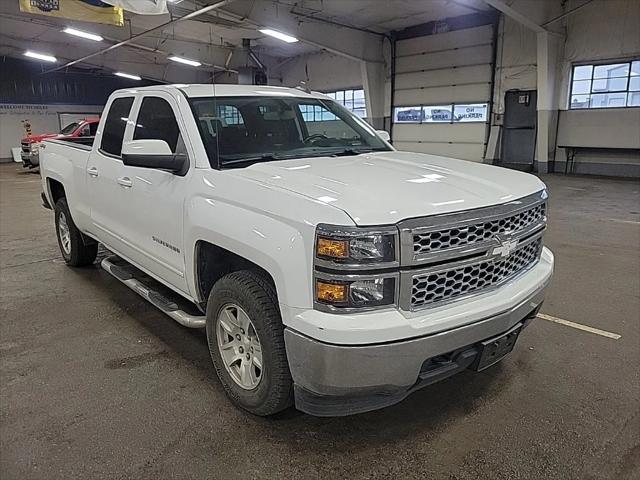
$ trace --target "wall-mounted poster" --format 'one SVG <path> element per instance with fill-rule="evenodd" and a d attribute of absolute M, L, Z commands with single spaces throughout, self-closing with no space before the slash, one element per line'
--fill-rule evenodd
<path fill-rule="evenodd" d="M 19 0 L 20 11 L 28 13 L 75 20 L 120 26 L 124 25 L 123 9 L 119 7 L 115 7 L 99 0 Z"/>

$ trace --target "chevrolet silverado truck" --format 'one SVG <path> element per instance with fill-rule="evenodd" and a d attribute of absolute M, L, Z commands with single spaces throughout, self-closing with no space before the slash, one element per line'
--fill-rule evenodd
<path fill-rule="evenodd" d="M 396 151 L 388 142 L 388 137 L 323 94 L 280 87 L 224 85 L 166 85 L 116 91 L 111 95 L 91 146 L 53 139 L 44 142 L 41 172 L 44 202 L 54 209 L 55 231 L 65 263 L 75 268 L 94 263 L 99 242 L 113 253 L 100 263 L 105 270 L 185 327 L 205 328 L 211 357 L 221 383 L 233 403 L 257 415 L 272 415 L 294 404 L 299 410 L 322 417 L 364 412 L 397 403 L 416 390 L 466 369 L 484 370 L 511 352 L 519 335 L 537 314 L 553 271 L 553 254 L 542 244 L 547 218 L 547 190 L 537 177 L 516 171 L 433 155 Z"/>
<path fill-rule="evenodd" d="M 23 167 L 31 169 L 39 166 L 39 160 L 40 148 L 44 140 L 49 139 L 80 139 L 75 142 L 82 142 L 89 145 L 92 144 L 99 121 L 99 118 L 88 118 L 82 121 L 70 123 L 66 126 L 58 133 L 50 133 L 31 135 L 21 139 L 21 158 Z"/>

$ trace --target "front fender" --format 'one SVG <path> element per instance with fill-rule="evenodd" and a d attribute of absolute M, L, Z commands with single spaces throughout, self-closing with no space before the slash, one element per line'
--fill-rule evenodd
<path fill-rule="evenodd" d="M 198 241 L 206 241 L 236 254 L 252 262 L 267 271 L 273 278 L 280 303 L 290 306 L 307 307 L 312 306 L 312 274 L 313 262 L 312 256 L 315 225 L 302 222 L 291 222 L 240 206 L 206 198 L 194 198 L 190 203 L 188 210 L 189 219 L 185 224 L 185 233 L 191 247 L 187 249 L 185 261 L 189 272 L 189 289 L 193 292 L 199 292 L 196 283 L 195 246 Z"/>

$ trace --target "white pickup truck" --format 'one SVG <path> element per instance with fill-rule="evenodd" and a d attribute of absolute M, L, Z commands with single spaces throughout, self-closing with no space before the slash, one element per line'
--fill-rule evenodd
<path fill-rule="evenodd" d="M 99 241 L 115 254 L 102 260 L 102 267 L 184 326 L 205 329 L 216 372 L 232 401 L 257 415 L 270 415 L 291 406 L 318 416 L 354 414 L 394 404 L 418 389 L 467 368 L 481 371 L 511 352 L 520 332 L 537 314 L 553 272 L 553 254 L 541 243 L 547 220 L 547 191 L 536 176 L 486 165 L 431 155 L 395 151 L 385 135 L 322 94 L 275 87 L 223 85 L 167 85 L 117 91 L 109 98 L 92 146 L 57 140 L 45 141 L 41 164 L 44 202 L 53 207 L 60 250 L 67 264 L 77 267 L 94 263 Z"/>

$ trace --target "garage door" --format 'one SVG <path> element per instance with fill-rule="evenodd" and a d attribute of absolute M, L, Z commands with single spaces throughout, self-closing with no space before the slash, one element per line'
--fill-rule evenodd
<path fill-rule="evenodd" d="M 489 104 L 491 96 L 493 49 L 493 25 L 484 26 L 396 41 L 396 54 L 393 120 L 393 145 L 402 150 L 429 153 L 477 161 L 481 161 L 484 154 L 489 115 Z"/>

